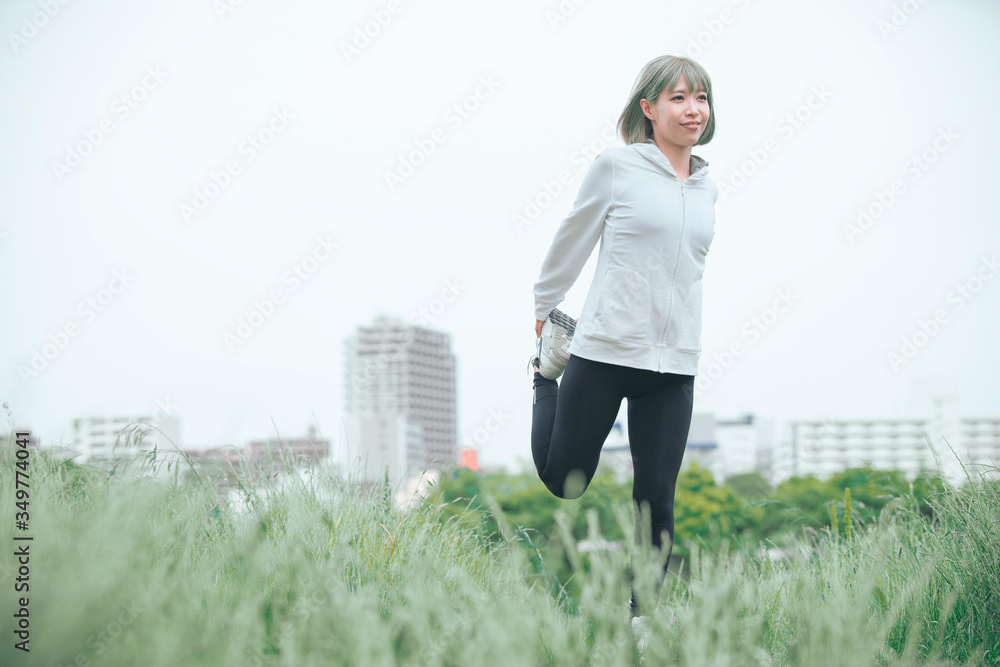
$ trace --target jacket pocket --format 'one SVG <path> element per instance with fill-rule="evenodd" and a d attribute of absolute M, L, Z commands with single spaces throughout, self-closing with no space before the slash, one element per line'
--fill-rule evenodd
<path fill-rule="evenodd" d="M 651 312 L 651 300 L 649 284 L 645 278 L 636 272 L 622 266 L 610 265 L 605 274 L 593 321 L 589 329 L 590 333 L 597 337 L 614 340 L 648 343 L 648 331 Z"/>
<path fill-rule="evenodd" d="M 702 282 L 699 280 L 692 285 L 691 289 L 683 303 L 677 304 L 668 326 L 666 341 L 668 347 L 689 352 L 699 353 L 701 349 L 701 337 L 702 319 L 701 315 L 702 307 Z"/>

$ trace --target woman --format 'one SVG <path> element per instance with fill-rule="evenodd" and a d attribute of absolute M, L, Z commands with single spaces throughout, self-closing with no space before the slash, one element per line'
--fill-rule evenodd
<path fill-rule="evenodd" d="M 653 59 L 642 69 L 617 125 L 626 146 L 609 148 L 598 155 L 586 174 L 571 213 L 559 225 L 534 287 L 537 351 L 531 362 L 535 369 L 531 446 L 540 480 L 559 498 L 577 498 L 583 493 L 596 471 L 603 444 L 613 426 L 623 398 L 628 400 L 628 434 L 634 474 L 633 495 L 636 512 L 636 541 L 640 540 L 640 516 L 648 511 L 654 547 L 671 553 L 674 533 L 673 498 L 692 416 L 694 382 L 700 355 L 702 280 L 705 258 L 714 236 L 716 186 L 707 176 L 707 162 L 690 151 L 712 139 L 715 127 L 711 80 L 703 68 L 691 59 L 666 55 Z M 556 308 L 578 276 L 599 238 L 601 243 L 595 276 L 578 322 Z M 633 578 L 630 617 L 641 617 Z"/>

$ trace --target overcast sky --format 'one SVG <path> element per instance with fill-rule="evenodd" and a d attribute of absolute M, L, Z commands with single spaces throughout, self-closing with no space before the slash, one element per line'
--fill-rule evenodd
<path fill-rule="evenodd" d="M 341 437 L 342 339 L 381 312 L 409 319 L 425 308 L 432 327 L 451 333 L 458 364 L 459 443 L 478 441 L 483 464 L 530 462 L 531 381 L 526 366 L 535 344 L 532 287 L 558 224 L 569 211 L 584 172 L 598 151 L 622 142 L 610 132 L 644 63 L 661 54 L 693 56 L 712 76 L 717 126 L 713 142 L 696 148 L 720 189 L 714 238 L 705 273 L 701 371 L 695 410 L 731 417 L 748 411 L 776 419 L 894 417 L 913 414 L 914 387 L 953 386 L 964 416 L 1000 416 L 1000 285 L 996 265 L 1000 233 L 988 193 L 1000 179 L 997 124 L 1000 6 L 986 0 L 893 3 L 888 0 L 807 3 L 773 0 L 473 3 L 450 0 L 375 2 L 50 2 L 8 0 L 0 6 L 0 87 L 4 92 L 0 128 L 0 394 L 17 426 L 28 426 L 44 441 L 70 443 L 74 416 L 148 413 L 165 404 L 181 418 L 185 447 L 235 443 L 272 434 L 296 437 L 313 422 L 333 441 Z M 597 249 L 560 308 L 578 317 L 596 266 Z"/>

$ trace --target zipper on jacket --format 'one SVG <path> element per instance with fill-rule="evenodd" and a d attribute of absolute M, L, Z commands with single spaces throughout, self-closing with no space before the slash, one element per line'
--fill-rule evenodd
<path fill-rule="evenodd" d="M 678 268 L 680 255 L 683 244 L 683 236 L 686 225 L 686 208 L 684 196 L 684 182 L 680 182 L 680 188 L 682 203 L 682 224 L 677 251 L 675 258 L 674 269 L 671 280 L 670 289 L 670 299 L 668 305 L 668 309 L 665 326 L 661 334 L 660 345 L 664 344 L 665 335 L 671 319 L 672 311 L 672 305 L 676 275 Z"/>

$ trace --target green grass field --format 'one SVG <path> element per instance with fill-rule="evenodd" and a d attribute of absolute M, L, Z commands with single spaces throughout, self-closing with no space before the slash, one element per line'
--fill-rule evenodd
<path fill-rule="evenodd" d="M 338 478 L 314 476 L 307 483 L 290 474 L 284 489 L 265 494 L 244 488 L 232 501 L 205 483 L 179 487 L 139 476 L 142 461 L 115 473 L 52 459 L 43 450 L 30 452 L 30 592 L 16 593 L 15 531 L 15 444 L 4 440 L 0 494 L 6 540 L 0 572 L 4 626 L 1 665 L 243 665 L 639 665 L 626 620 L 630 552 L 576 552 L 563 510 L 557 518 L 582 593 L 571 601 L 553 592 L 525 531 L 509 524 L 489 498 L 505 535 L 496 548 L 471 526 L 440 520 L 442 506 L 426 503 L 404 513 L 382 493 L 364 495 Z M 891 503 L 877 522 L 848 536 L 819 532 L 802 538 L 811 555 L 784 561 L 758 560 L 727 548 L 713 555 L 693 549 L 685 577 L 669 576 L 649 620 L 653 633 L 643 664 L 716 665 L 1000 665 L 1000 489 L 994 481 L 950 488 L 934 499 L 934 524 L 919 515 L 905 497 Z M 15 650 L 15 617 L 21 596 L 29 597 L 30 653 Z M 657 563 L 649 547 L 635 549 L 636 573 L 647 600 Z M 633 525 L 631 506 L 614 508 L 622 527 Z"/>

